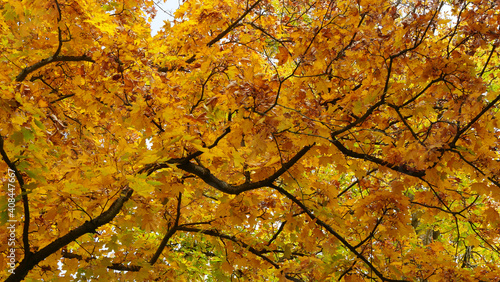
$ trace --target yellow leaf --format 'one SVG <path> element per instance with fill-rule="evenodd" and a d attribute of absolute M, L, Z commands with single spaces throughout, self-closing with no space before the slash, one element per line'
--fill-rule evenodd
<path fill-rule="evenodd" d="M 233 266 L 226 261 L 224 261 L 221 266 L 221 269 L 227 273 L 232 273 L 234 269 Z"/>
<path fill-rule="evenodd" d="M 40 108 L 44 108 L 48 107 L 48 104 L 45 100 L 41 99 L 39 100 L 38 101 L 38 105 Z"/>
<path fill-rule="evenodd" d="M 402 194 L 402 193 L 404 190 L 405 189 L 404 184 L 402 181 L 395 181 L 391 182 L 392 191 L 397 194 Z"/>
<path fill-rule="evenodd" d="M 467 236 L 466 241 L 468 246 L 478 246 L 480 245 L 480 241 L 478 239 L 475 234 L 471 234 Z"/>
<path fill-rule="evenodd" d="M 483 194 L 489 194 L 489 190 L 488 185 L 482 182 L 477 182 L 479 183 L 475 183 L 471 184 L 470 188 L 478 193 Z"/>

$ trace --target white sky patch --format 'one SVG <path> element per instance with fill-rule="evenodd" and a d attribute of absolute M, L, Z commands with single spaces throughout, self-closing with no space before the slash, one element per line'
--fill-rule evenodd
<path fill-rule="evenodd" d="M 152 142 L 152 138 L 148 138 L 147 140 L 146 138 L 146 146 L 148 150 L 151 150 L 153 144 Z"/>
<path fill-rule="evenodd" d="M 173 16 L 174 12 L 178 9 L 180 5 L 182 0 L 156 0 L 155 3 L 155 7 L 157 11 L 156 17 L 152 20 L 151 25 L 151 31 L 153 37 L 156 33 L 163 27 L 165 21 L 172 21 L 174 17 Z"/>

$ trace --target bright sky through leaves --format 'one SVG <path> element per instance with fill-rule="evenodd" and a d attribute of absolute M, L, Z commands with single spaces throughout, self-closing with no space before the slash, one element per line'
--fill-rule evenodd
<path fill-rule="evenodd" d="M 179 1 L 177 0 L 168 0 L 164 2 L 159 1 L 155 3 L 156 11 L 157 9 L 156 16 L 152 20 L 151 25 L 152 35 L 154 36 L 163 26 L 164 25 L 164 21 L 172 21 L 175 10 L 177 10 L 180 5 Z"/>

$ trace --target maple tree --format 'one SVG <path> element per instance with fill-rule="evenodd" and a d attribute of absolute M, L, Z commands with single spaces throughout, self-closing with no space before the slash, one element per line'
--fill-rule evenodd
<path fill-rule="evenodd" d="M 5 172 L 0 206 L 2 226 L 8 221 L 7 179 L 16 179 L 16 266 L 8 272 L 9 229 L 0 228 L 0 277 L 6 281 L 68 279 L 146 281 L 152 280 L 347 281 L 490 281 L 500 280 L 500 188 L 499 39 L 500 5 L 494 0 L 405 1 L 363 0 L 354 1 L 188 0 L 175 13 L 175 18 L 152 37 L 149 21 L 156 14 L 154 1 L 50 0 L 46 1 L 3 1 L 1 5 L 0 137 L 1 171 Z"/>

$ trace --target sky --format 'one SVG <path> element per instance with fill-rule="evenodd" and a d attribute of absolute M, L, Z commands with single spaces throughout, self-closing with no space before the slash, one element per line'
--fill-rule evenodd
<path fill-rule="evenodd" d="M 157 9 L 157 14 L 155 18 L 153 20 L 151 24 L 152 31 L 152 35 L 154 35 L 160 30 L 164 23 L 164 21 L 167 21 L 173 19 L 172 14 L 173 16 L 174 11 L 180 6 L 182 0 L 154 0 L 156 4 L 155 8 Z"/>

